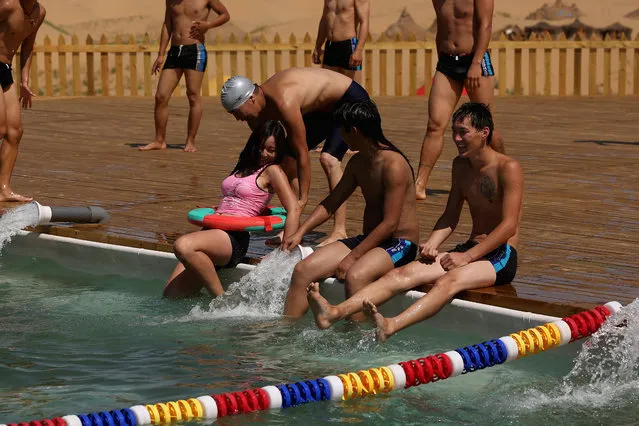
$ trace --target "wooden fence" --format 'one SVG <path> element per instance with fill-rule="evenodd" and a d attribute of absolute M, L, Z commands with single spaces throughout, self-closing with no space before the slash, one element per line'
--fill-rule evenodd
<path fill-rule="evenodd" d="M 491 41 L 490 50 L 496 74 L 495 94 L 500 95 L 589 96 L 598 95 L 639 96 L 639 35 L 634 41 L 605 39 L 567 40 L 563 34 L 555 41 L 546 36 L 533 35 L 530 40 L 510 41 L 502 34 L 499 41 Z M 117 36 L 112 41 L 103 35 L 97 42 L 89 35 L 82 45 L 76 35 L 69 40 L 60 35 L 56 45 L 47 36 L 42 43 L 35 46 L 31 72 L 31 88 L 42 96 L 153 96 L 158 76 L 151 76 L 151 68 L 159 46 L 147 36 L 140 44 L 132 35 L 127 38 Z M 232 75 L 243 74 L 261 83 L 275 72 L 290 66 L 311 66 L 311 58 L 314 42 L 308 34 L 299 42 L 293 34 L 285 43 L 278 34 L 270 43 L 262 37 L 256 42 L 247 38 L 241 41 L 233 35 L 226 41 L 219 40 L 206 44 L 209 55 L 208 65 L 202 87 L 202 96 L 217 95 L 224 80 Z M 362 81 L 367 90 L 374 95 L 415 95 L 421 87 L 423 92 L 428 93 L 437 59 L 437 54 L 434 41 L 387 39 L 382 35 L 378 40 L 367 40 L 364 57 Z M 184 85 L 176 88 L 176 94 L 184 94 Z M 19 79 L 19 68 L 15 66 L 15 79 Z"/>

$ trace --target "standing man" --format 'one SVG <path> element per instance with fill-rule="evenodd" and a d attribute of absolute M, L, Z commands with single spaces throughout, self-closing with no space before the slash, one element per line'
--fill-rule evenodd
<path fill-rule="evenodd" d="M 289 151 L 282 165 L 294 187 L 298 192 L 301 214 L 307 204 L 311 181 L 311 176 L 309 151 L 325 140 L 323 151 L 320 159 L 328 180 L 329 187 L 332 192 L 342 177 L 341 161 L 348 148 L 340 133 L 340 127 L 332 114 L 344 103 L 369 100 L 369 96 L 365 89 L 352 79 L 339 73 L 321 68 L 287 68 L 276 73 L 261 85 L 254 84 L 250 79 L 240 76 L 233 76 L 223 84 L 221 95 L 221 101 L 224 108 L 238 120 L 246 121 L 253 130 L 266 120 L 280 120 L 287 130 Z M 320 245 L 324 246 L 346 237 L 346 213 L 343 205 L 335 211 L 333 231 Z"/>
<path fill-rule="evenodd" d="M 18 153 L 18 147 L 23 134 L 20 106 L 20 100 L 24 108 L 30 108 L 34 95 L 29 87 L 30 75 L 31 56 L 37 32 L 45 17 L 46 12 L 43 6 L 36 0 L 5 0 L 0 2 L 0 84 L 2 91 L 0 98 L 0 138 L 4 139 L 0 147 L 0 202 L 6 201 L 17 202 L 31 201 L 33 199 L 18 194 L 13 191 L 10 185 L 11 176 L 15 165 Z M 19 96 L 13 80 L 11 63 L 16 52 L 20 46 L 21 87 Z"/>
<path fill-rule="evenodd" d="M 436 43 L 439 58 L 433 83 L 430 92 L 428 110 L 429 116 L 427 128 L 422 147 L 416 187 L 416 198 L 422 200 L 426 198 L 426 187 L 433 168 L 442 152 L 444 140 L 444 131 L 465 86 L 471 101 L 487 104 L 492 109 L 495 82 L 494 71 L 487 48 L 491 37 L 494 0 L 432 0 L 437 16 L 437 28 Z M 505 153 L 501 133 L 495 128 L 493 136 L 492 148 L 498 152 Z"/>
<path fill-rule="evenodd" d="M 207 54 L 204 42 L 206 32 L 227 22 L 230 18 L 229 12 L 220 0 L 166 0 L 165 18 L 162 29 L 158 56 L 152 68 L 152 74 L 156 74 L 164 64 L 160 77 L 155 97 L 155 140 L 139 149 L 144 150 L 166 149 L 166 129 L 168 121 L 168 102 L 181 77 L 185 76 L 187 95 L 189 103 L 188 132 L 184 148 L 185 152 L 196 152 L 195 140 L 202 116 L 202 109 L 200 91 L 207 63 Z M 219 16 L 208 22 L 211 9 Z M 171 47 L 167 56 L 165 52 L 170 39 Z"/>
<path fill-rule="evenodd" d="M 323 13 L 319 25 L 315 49 L 312 56 L 313 63 L 320 64 L 325 68 L 341 73 L 361 82 L 361 69 L 364 46 L 369 30 L 369 13 L 370 4 L 369 0 L 324 0 Z M 326 41 L 323 53 L 322 46 Z M 323 54 L 323 61 L 319 61 Z"/>

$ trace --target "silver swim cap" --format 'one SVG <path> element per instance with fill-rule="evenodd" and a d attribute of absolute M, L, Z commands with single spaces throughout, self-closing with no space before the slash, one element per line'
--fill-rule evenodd
<path fill-rule="evenodd" d="M 226 110 L 230 112 L 241 106 L 243 104 L 253 95 L 255 87 L 253 82 L 248 78 L 241 76 L 233 76 L 224 83 L 221 90 L 221 103 Z"/>

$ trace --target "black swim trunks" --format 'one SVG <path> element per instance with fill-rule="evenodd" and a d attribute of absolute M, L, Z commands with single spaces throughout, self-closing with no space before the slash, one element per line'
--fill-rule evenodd
<path fill-rule="evenodd" d="M 451 55 L 444 53 L 438 53 L 439 57 L 436 70 L 456 81 L 463 83 L 466 79 L 467 73 L 471 66 L 474 53 L 459 55 Z M 485 52 L 481 65 L 482 69 L 482 76 L 494 76 L 494 71 L 489 53 Z"/>
<path fill-rule="evenodd" d="M 14 83 L 11 64 L 7 64 L 3 62 L 0 62 L 0 85 L 2 89 L 6 89 Z"/>
<path fill-rule="evenodd" d="M 362 69 L 361 65 L 353 68 L 349 64 L 350 57 L 357 47 L 358 40 L 356 37 L 341 41 L 326 41 L 324 49 L 323 64 L 328 66 L 337 67 L 347 70 L 351 70 L 358 71 Z"/>
<path fill-rule="evenodd" d="M 369 95 L 365 89 L 354 80 L 342 97 L 333 107 L 331 111 L 325 112 L 309 112 L 303 115 L 303 118 L 306 129 L 306 136 L 308 148 L 312 149 L 325 140 L 322 152 L 326 152 L 341 161 L 348 148 L 340 135 L 339 126 L 333 119 L 333 112 L 346 102 L 362 101 L 370 99 Z"/>
<path fill-rule="evenodd" d="M 494 285 L 501 285 L 509 283 L 515 278 L 517 267 L 517 252 L 515 248 L 507 244 L 503 244 L 496 249 L 484 255 L 482 259 L 490 261 L 494 268 L 496 273 L 496 280 Z M 468 242 L 456 246 L 451 252 L 466 252 L 478 244 L 476 241 L 466 241 Z"/>
<path fill-rule="evenodd" d="M 408 240 L 400 238 L 389 238 L 378 245 L 378 247 L 385 249 L 391 258 L 395 267 L 400 267 L 409 263 L 415 259 L 417 252 L 417 245 Z M 355 249 L 366 237 L 366 235 L 361 234 L 354 237 L 338 240 L 351 250 Z"/>
<path fill-rule="evenodd" d="M 226 265 L 222 266 L 215 265 L 215 269 L 218 271 L 222 269 L 234 268 L 238 264 L 242 262 L 247 253 L 250 240 L 250 236 L 249 232 L 245 231 L 223 231 L 228 234 L 231 244 L 232 248 L 232 252 L 231 257 L 229 261 Z"/>
<path fill-rule="evenodd" d="M 197 43 L 190 45 L 174 45 L 169 49 L 163 69 L 189 69 L 201 72 L 205 71 L 207 64 L 207 54 L 205 46 L 201 43 Z"/>

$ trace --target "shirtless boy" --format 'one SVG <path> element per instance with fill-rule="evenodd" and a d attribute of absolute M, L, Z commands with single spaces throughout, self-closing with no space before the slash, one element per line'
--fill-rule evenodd
<path fill-rule="evenodd" d="M 317 283 L 308 286 L 308 297 L 318 327 L 327 328 L 339 320 L 362 310 L 371 317 L 377 327 L 378 337 L 382 342 L 400 330 L 431 317 L 461 291 L 509 283 L 515 276 L 517 264 L 517 250 L 523 193 L 523 172 L 517 161 L 492 149 L 493 122 L 488 106 L 476 103 L 465 103 L 453 115 L 453 138 L 459 153 L 453 162 L 451 190 L 445 210 L 427 241 L 420 245 L 421 258 L 399 269 L 394 269 L 341 304 L 332 307 L 319 293 Z M 385 318 L 377 312 L 376 305 L 385 302 L 397 294 L 426 284 L 434 284 L 428 293 L 395 318 Z M 453 232 L 459 220 L 464 201 L 468 203 L 473 224 L 469 239 L 448 252 L 440 252 L 440 246 Z"/>
<path fill-rule="evenodd" d="M 168 106 L 169 100 L 181 77 L 185 76 L 187 96 L 189 103 L 188 130 L 184 152 L 196 152 L 195 140 L 202 116 L 202 109 L 200 92 L 207 64 L 207 53 L 204 45 L 205 35 L 208 30 L 222 25 L 230 19 L 229 13 L 220 0 L 166 0 L 165 19 L 162 28 L 158 57 L 152 67 L 152 75 L 158 73 L 163 65 L 155 97 L 155 108 L 154 113 L 156 137 L 154 141 L 139 148 L 140 151 L 166 149 L 166 132 L 169 111 Z M 218 14 L 215 19 L 208 21 L 211 10 Z M 167 56 L 165 52 L 170 39 L 171 45 Z"/>
<path fill-rule="evenodd" d="M 369 29 L 370 0 L 324 0 L 324 7 L 318 30 L 316 45 L 312 55 L 313 64 L 321 64 L 325 68 L 344 74 L 356 80 L 361 81 L 361 68 L 365 41 L 368 35 Z M 324 49 L 322 52 L 322 46 L 325 42 Z"/>
<path fill-rule="evenodd" d="M 393 268 L 407 264 L 416 257 L 419 238 L 419 227 L 417 222 L 412 169 L 406 157 L 383 135 L 380 116 L 374 103 L 370 100 L 344 104 L 334 113 L 341 130 L 342 136 L 350 148 L 358 153 L 353 156 L 347 165 L 343 177 L 330 195 L 324 199 L 298 231 L 283 242 L 282 250 L 291 250 L 299 244 L 305 234 L 326 221 L 359 186 L 365 199 L 363 218 L 363 233 L 355 237 L 339 240 L 319 249 L 295 266 L 284 308 L 284 315 L 295 318 L 304 315 L 308 308 L 306 289 L 312 282 L 335 275 L 339 280 L 346 281 L 345 293 L 348 298 Z M 361 315 L 352 320 L 364 319 Z"/>
<path fill-rule="evenodd" d="M 0 3 L 0 85 L 2 89 L 0 96 L 0 139 L 4 139 L 0 146 L 0 201 L 19 202 L 31 201 L 32 198 L 23 196 L 14 192 L 10 185 L 11 177 L 17 159 L 18 149 L 23 133 L 20 105 L 21 100 L 23 108 L 30 108 L 32 104 L 32 99 L 35 95 L 29 87 L 30 75 L 31 56 L 37 32 L 44 20 L 46 12 L 43 6 L 37 0 L 5 0 Z M 21 45 L 20 59 L 21 81 L 19 96 L 12 74 L 12 61 L 15 54 Z"/>
<path fill-rule="evenodd" d="M 336 72 L 320 68 L 289 68 L 276 73 L 260 86 L 245 77 L 233 76 L 223 85 L 221 99 L 224 108 L 238 120 L 247 121 L 252 129 L 266 120 L 280 120 L 286 127 L 290 149 L 290 154 L 282 164 L 295 189 L 299 178 L 299 190 L 300 214 L 307 203 L 311 179 L 309 151 L 326 139 L 320 160 L 332 191 L 342 177 L 341 161 L 348 148 L 340 135 L 339 126 L 334 120 L 333 112 L 345 103 L 361 100 L 368 100 L 369 96 L 365 89 L 352 79 Z M 325 245 L 346 237 L 346 213 L 343 207 L 335 213 L 335 222 L 332 232 L 321 244 Z"/>
<path fill-rule="evenodd" d="M 425 136 L 422 145 L 420 162 L 416 184 L 416 199 L 426 199 L 426 187 L 433 168 L 442 152 L 444 141 L 444 131 L 465 86 L 471 101 L 485 104 L 491 107 L 493 102 L 495 78 L 490 56 L 487 50 L 491 36 L 494 0 L 432 0 L 437 16 L 437 27 L 436 42 L 439 58 L 433 83 L 430 92 L 428 108 L 429 117 Z M 504 154 L 503 141 L 499 132 L 495 128 L 493 136 L 492 149 Z"/>

